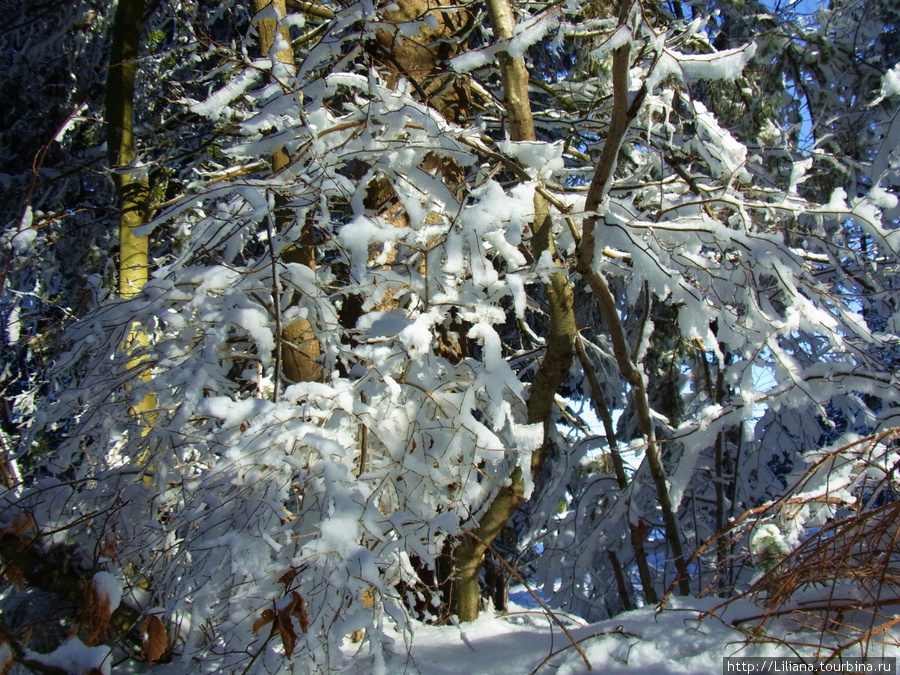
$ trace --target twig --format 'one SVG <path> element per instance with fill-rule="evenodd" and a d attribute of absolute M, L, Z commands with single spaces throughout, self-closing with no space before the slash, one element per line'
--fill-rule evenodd
<path fill-rule="evenodd" d="M 858 498 L 855 509 L 846 497 L 827 493 L 803 497 L 784 497 L 746 512 L 711 536 L 691 557 L 695 561 L 711 544 L 752 516 L 750 528 L 776 517 L 794 519 L 800 508 L 821 504 L 850 510 L 850 516 L 830 519 L 785 555 L 779 557 L 775 565 L 747 590 L 705 612 L 703 616 L 714 616 L 742 597 L 764 598 L 762 612 L 729 620 L 733 626 L 756 623 L 759 628 L 779 617 L 789 616 L 804 629 L 818 632 L 818 651 L 830 651 L 829 662 L 857 645 L 865 652 L 870 641 L 886 639 L 885 635 L 900 622 L 892 608 L 900 603 L 900 566 L 897 562 L 900 538 L 896 523 L 900 517 L 900 502 L 893 501 L 875 508 Z M 879 452 L 886 453 L 893 449 L 888 443 L 897 438 L 898 428 L 882 431 L 829 452 L 811 466 L 786 494 L 795 494 L 803 489 L 817 472 L 829 472 L 837 463 L 848 463 L 863 470 L 873 463 L 872 448 L 879 443 L 887 444 Z M 831 490 L 851 489 L 859 496 L 884 489 L 886 479 L 857 482 L 858 474 L 854 469 L 848 483 L 832 486 Z M 754 641 L 785 644 L 783 639 L 769 635 L 759 638 L 749 633 Z M 856 620 L 844 620 L 844 615 L 870 614 L 868 626 Z M 812 598 L 806 596 L 807 589 L 823 586 L 827 592 L 816 591 Z M 893 475 L 896 466 L 887 473 Z"/>
<path fill-rule="evenodd" d="M 361 477 L 365 472 L 367 462 L 368 428 L 364 422 L 360 421 L 360 452 L 357 478 Z M 362 404 L 366 404 L 367 400 L 365 392 L 361 392 L 360 395 Z"/>
<path fill-rule="evenodd" d="M 245 668 L 241 673 L 241 675 L 247 675 L 250 671 L 253 665 L 257 659 L 266 649 L 269 642 L 276 636 L 276 632 L 272 631 L 257 651 L 251 658 L 249 662 Z"/>
<path fill-rule="evenodd" d="M 594 638 L 602 637 L 612 635 L 620 635 L 637 639 L 640 639 L 640 636 L 625 631 L 621 625 L 612 631 L 605 631 L 589 635 L 577 641 L 578 644 Z M 528 674 L 533 675 L 553 658 L 571 647 L 571 645 L 559 649 L 548 654 L 543 661 Z"/>
<path fill-rule="evenodd" d="M 273 310 L 275 325 L 276 344 L 273 383 L 272 401 L 277 403 L 279 391 L 279 383 L 281 372 L 283 337 L 282 331 L 280 302 L 281 286 L 277 266 L 278 260 L 274 247 L 274 239 L 273 216 L 268 216 L 266 220 L 270 258 L 272 271 L 272 280 Z"/>
<path fill-rule="evenodd" d="M 506 561 L 493 547 L 490 543 L 484 541 L 471 531 L 463 527 L 464 532 L 484 546 L 490 551 L 506 570 L 522 584 L 550 618 L 559 626 L 583 660 L 588 670 L 591 671 L 592 667 L 586 655 L 570 632 L 558 617 L 541 599 L 528 584 L 515 568 Z"/>

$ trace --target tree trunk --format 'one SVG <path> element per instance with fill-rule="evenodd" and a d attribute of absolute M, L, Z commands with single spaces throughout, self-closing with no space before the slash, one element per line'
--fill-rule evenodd
<path fill-rule="evenodd" d="M 595 410 L 604 427 L 612 465 L 619 489 L 624 492 L 628 486 L 628 480 L 621 455 L 618 448 L 617 437 L 610 413 L 604 399 L 599 381 L 583 345 L 579 338 L 575 344 L 577 353 L 590 386 L 591 398 Z M 629 528 L 635 560 L 647 604 L 657 604 L 658 600 L 644 547 L 644 536 L 637 524 L 632 522 L 629 516 Z M 619 584 L 620 596 L 625 607 L 630 606 L 630 600 L 627 596 L 627 590 Z M 614 569 L 618 563 L 611 558 Z M 610 557 L 615 554 L 611 550 Z M 629 502 L 629 515 L 631 510 Z"/>
<path fill-rule="evenodd" d="M 149 278 L 149 259 L 148 236 L 136 237 L 134 230 L 145 223 L 148 217 L 150 192 L 147 177 L 135 178 L 131 171 L 136 155 L 133 132 L 134 98 L 136 73 L 144 11 L 144 0 L 119 0 L 113 30 L 113 38 L 106 92 L 106 111 L 108 158 L 117 192 L 120 211 L 119 235 L 120 249 L 119 272 L 119 295 L 126 300 L 138 295 Z M 153 411 L 156 407 L 156 397 L 149 392 L 130 411 L 142 426 L 142 435 L 146 435 L 154 422 Z M 147 345 L 149 340 L 143 329 L 134 324 L 130 329 L 124 348 L 128 352 Z M 129 369 L 137 371 L 141 380 L 148 381 L 150 376 L 141 366 L 142 358 L 134 358 L 129 363 Z M 146 464 L 150 453 L 145 449 L 140 457 L 135 458 L 139 464 Z"/>
<path fill-rule="evenodd" d="M 565 271 L 551 273 L 546 289 L 549 314 L 547 348 L 539 369 L 532 381 L 527 404 L 527 423 L 541 423 L 544 427 L 543 445 L 532 454 L 531 469 L 532 478 L 538 474 L 546 458 L 552 413 L 556 395 L 567 375 L 573 359 L 576 330 L 573 306 L 573 290 Z M 471 536 L 464 539 L 456 550 L 456 585 L 457 615 L 461 621 L 472 621 L 478 617 L 480 595 L 479 574 L 487 546 L 497 537 L 524 500 L 524 477 L 520 468 L 516 468 L 510 479 L 510 485 L 501 489 Z M 528 94 L 528 72 L 524 60 L 501 51 L 499 58 L 510 137 L 514 141 L 534 141 L 536 136 Z M 552 221 L 546 199 L 537 192 L 534 199 L 535 217 L 533 224 L 532 253 L 536 259 L 546 250 L 553 252 Z M 490 0 L 489 9 L 495 40 L 507 40 L 512 37 L 515 20 L 508 0 Z"/>
<path fill-rule="evenodd" d="M 675 510 L 670 497 L 652 420 L 644 373 L 633 361 L 618 313 L 615 300 L 604 277 L 594 269 L 595 231 L 600 219 L 596 216 L 589 216 L 584 220 L 581 241 L 579 245 L 577 269 L 592 291 L 604 319 L 610 327 L 614 355 L 621 374 L 632 387 L 633 403 L 637 414 L 639 430 L 646 441 L 646 457 L 659 502 L 666 530 L 666 537 L 673 553 L 680 593 L 690 595 L 688 572 Z M 589 213 L 598 209 L 608 194 L 622 142 L 630 124 L 637 114 L 647 92 L 643 87 L 636 96 L 630 97 L 628 89 L 631 47 L 628 43 L 613 51 L 613 108 L 609 131 L 586 198 L 585 211 Z M 620 21 L 625 22 L 628 6 L 623 4 Z"/>
<path fill-rule="evenodd" d="M 119 290 L 121 298 L 129 298 L 138 294 L 148 279 L 149 270 L 148 255 L 148 237 L 135 237 L 134 230 L 145 222 L 148 211 L 149 186 L 146 179 L 135 179 L 128 169 L 136 157 L 133 133 L 133 114 L 135 81 L 145 0 L 119 0 L 113 31 L 113 42 L 107 83 L 106 104 L 108 157 L 117 191 L 121 211 L 119 232 L 120 240 Z"/>

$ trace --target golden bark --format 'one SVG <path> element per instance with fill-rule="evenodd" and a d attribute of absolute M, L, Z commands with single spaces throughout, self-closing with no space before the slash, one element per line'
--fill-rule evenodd
<path fill-rule="evenodd" d="M 149 186 L 146 177 L 138 178 L 131 172 L 136 155 L 133 128 L 135 82 L 144 10 L 144 0 L 119 0 L 113 30 L 113 41 L 107 82 L 106 101 L 106 113 L 108 158 L 117 192 L 120 211 L 119 234 L 120 251 L 119 268 L 119 296 L 126 300 L 139 294 L 149 278 L 149 245 L 147 236 L 137 237 L 134 230 L 146 222 L 149 212 Z M 131 408 L 131 412 L 143 426 L 142 435 L 146 435 L 154 421 L 153 411 L 156 406 L 156 397 L 152 393 L 146 395 Z M 124 348 L 127 352 L 148 345 L 148 337 L 142 329 L 136 325 L 131 327 Z M 149 377 L 142 365 L 143 358 L 134 358 L 128 362 L 129 369 L 138 371 L 140 379 L 147 381 Z M 147 452 L 136 460 L 145 464 Z"/>
<path fill-rule="evenodd" d="M 119 231 L 120 239 L 119 290 L 121 298 L 129 298 L 138 294 L 148 279 L 148 237 L 135 237 L 134 230 L 145 222 L 148 212 L 149 187 L 146 179 L 136 179 L 129 170 L 136 156 L 133 133 L 134 92 L 141 31 L 143 22 L 144 0 L 119 0 L 113 32 L 113 42 L 107 82 L 106 105 L 108 158 L 116 187 L 121 210 Z"/>

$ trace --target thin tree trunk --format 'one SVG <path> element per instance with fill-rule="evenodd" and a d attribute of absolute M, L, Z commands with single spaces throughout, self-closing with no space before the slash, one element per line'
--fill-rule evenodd
<path fill-rule="evenodd" d="M 137 237 L 134 230 L 146 222 L 149 212 L 149 185 L 146 178 L 135 178 L 131 171 L 136 155 L 133 131 L 134 95 L 145 0 L 119 0 L 113 30 L 113 40 L 107 81 L 106 110 L 108 159 L 112 170 L 120 209 L 119 234 L 120 251 L 119 270 L 119 296 L 125 299 L 134 297 L 140 293 L 149 278 L 149 257 L 148 236 Z M 142 435 L 147 435 L 154 422 L 155 396 L 149 392 L 130 411 L 142 425 Z M 148 338 L 143 329 L 136 325 L 131 327 L 123 349 L 129 351 L 148 345 Z M 129 368 L 138 371 L 141 380 L 148 381 L 150 376 L 141 366 L 142 358 L 134 358 L 129 363 Z M 134 459 L 140 464 L 147 464 L 150 450 L 144 449 L 141 456 Z"/>
<path fill-rule="evenodd" d="M 119 0 L 113 31 L 113 43 L 107 82 L 106 107 L 108 157 L 117 191 L 121 211 L 119 232 L 120 238 L 119 291 L 121 297 L 129 298 L 138 294 L 148 279 L 148 237 L 135 237 L 134 230 L 145 222 L 147 216 L 149 189 L 146 179 L 135 179 L 129 169 L 135 158 L 133 126 L 134 91 L 145 0 Z"/>
<path fill-rule="evenodd" d="M 640 431 L 646 442 L 646 456 L 665 524 L 667 539 L 673 554 L 681 595 L 690 595 L 689 577 L 678 524 L 669 493 L 659 448 L 656 440 L 644 375 L 632 361 L 631 354 L 617 310 L 615 300 L 604 277 L 594 269 L 595 231 L 598 219 L 595 215 L 585 219 L 578 255 L 578 272 L 591 288 L 604 319 L 610 327 L 614 354 L 621 374 L 632 387 L 632 394 Z M 632 120 L 636 117 L 646 93 L 643 87 L 629 104 L 628 82 L 630 63 L 630 43 L 614 50 L 612 71 L 614 98 L 611 125 L 586 199 L 585 212 L 596 211 L 608 193 L 623 139 Z"/>
<path fill-rule="evenodd" d="M 279 28 L 275 19 L 271 18 L 265 18 L 258 22 L 259 42 L 262 57 L 271 56 L 270 52 L 275 45 L 276 35 L 280 37 L 288 47 L 276 51 L 274 55 L 277 62 L 285 64 L 293 71 L 295 67 L 293 52 L 290 48 L 290 37 L 289 30 L 285 27 Z M 253 0 L 253 11 L 257 14 L 269 7 L 273 7 L 280 17 L 286 17 L 286 5 L 285 0 Z M 289 162 L 289 156 L 285 149 L 281 148 L 274 153 L 270 160 L 274 172 L 278 172 L 287 166 Z"/>
<path fill-rule="evenodd" d="M 621 564 L 616 553 L 610 550 L 608 555 L 613 571 L 616 582 L 619 595 L 625 611 L 629 611 L 633 609 L 631 601 L 629 597 L 626 583 Z"/>
<path fill-rule="evenodd" d="M 599 382 L 580 338 L 575 344 L 578 356 L 590 384 L 591 396 L 594 408 L 604 427 L 614 471 L 619 489 L 624 492 L 628 486 L 628 480 L 617 444 L 617 438 L 611 416 L 604 400 Z M 644 536 L 637 524 L 633 523 L 629 517 L 629 529 L 637 567 L 647 604 L 655 604 L 659 602 L 654 585 L 654 581 L 650 571 L 644 546 Z M 623 604 L 629 606 L 630 600 L 623 596 Z M 611 559 L 615 568 L 616 562 Z M 630 502 L 628 508 L 630 516 Z"/>
<path fill-rule="evenodd" d="M 546 458 L 552 413 L 556 395 L 567 375 L 573 359 L 576 331 L 573 307 L 573 290 L 565 271 L 551 273 L 546 289 L 549 318 L 549 331 L 545 355 L 532 382 L 527 403 L 527 423 L 541 423 L 544 427 L 544 443 L 532 454 L 531 469 L 532 478 L 538 474 Z M 486 549 L 507 524 L 524 500 L 524 474 L 518 466 L 511 476 L 509 486 L 500 489 L 472 536 L 461 542 L 455 553 L 457 616 L 462 621 L 472 621 L 478 617 L 480 595 L 479 574 Z M 501 51 L 499 58 L 510 137 L 514 141 L 534 141 L 536 136 L 528 94 L 528 71 L 523 59 Z M 536 259 L 546 250 L 552 251 L 552 221 L 546 199 L 536 192 L 532 245 L 533 253 Z M 515 20 L 508 0 L 490 0 L 488 4 L 495 40 L 506 40 L 512 37 Z"/>

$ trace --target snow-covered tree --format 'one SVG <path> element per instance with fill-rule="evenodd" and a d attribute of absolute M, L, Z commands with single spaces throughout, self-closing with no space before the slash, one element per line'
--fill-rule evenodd
<path fill-rule="evenodd" d="M 171 672 L 322 672 L 353 667 L 381 673 L 390 654 L 403 651 L 386 628 L 412 640 L 416 620 L 472 620 L 479 614 L 484 556 L 499 556 L 497 540 L 523 557 L 551 603 L 594 619 L 678 593 L 733 595 L 759 587 L 756 574 L 777 575 L 819 544 L 833 521 L 883 531 L 895 497 L 898 331 L 897 146 L 900 97 L 896 12 L 888 2 L 835 3 L 812 14 L 754 3 L 567 2 L 557 4 L 255 0 L 74 1 L 57 13 L 55 5 L 5 0 L 16 22 L 2 33 L 7 98 L 21 90 L 30 107 L 4 129 L 5 188 L 1 310 L 4 323 L 0 567 L 5 585 L 0 636 L 20 663 L 54 665 L 64 652 L 108 670 L 112 659 L 166 663 Z M 37 609 L 56 600 L 58 625 L 27 651 L 20 642 Z M 135 267 L 149 272 L 139 291 L 124 283 Z M 147 257 L 136 262 L 125 244 L 146 241 Z M 134 68 L 133 98 L 115 79 Z M 134 128 L 130 155 L 121 132 Z"/>

